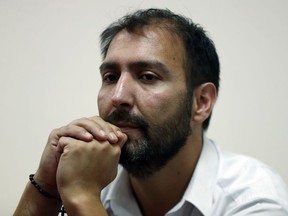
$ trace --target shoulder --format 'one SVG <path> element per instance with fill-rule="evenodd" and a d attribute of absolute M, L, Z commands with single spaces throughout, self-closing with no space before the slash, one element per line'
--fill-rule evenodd
<path fill-rule="evenodd" d="M 287 187 L 281 177 L 268 166 L 265 164 L 253 158 L 237 154 L 225 152 L 220 152 L 218 172 L 216 183 L 215 198 L 217 205 L 226 205 L 222 207 L 230 210 L 228 211 L 243 211 L 243 209 L 251 209 L 251 211 L 261 211 L 261 207 L 263 209 L 283 208 L 287 215 L 288 211 L 288 193 Z"/>

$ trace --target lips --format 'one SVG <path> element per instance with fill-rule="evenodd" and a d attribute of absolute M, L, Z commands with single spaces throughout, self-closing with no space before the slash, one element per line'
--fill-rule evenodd
<path fill-rule="evenodd" d="M 120 121 L 118 122 L 113 122 L 114 125 L 121 128 L 121 127 L 125 127 L 138 128 L 138 126 L 137 125 L 130 122 L 124 122 Z"/>
<path fill-rule="evenodd" d="M 139 127 L 137 125 L 130 122 L 114 122 L 113 124 L 121 129 L 121 131 L 125 133 L 126 132 L 128 132 L 132 130 L 139 129 Z"/>

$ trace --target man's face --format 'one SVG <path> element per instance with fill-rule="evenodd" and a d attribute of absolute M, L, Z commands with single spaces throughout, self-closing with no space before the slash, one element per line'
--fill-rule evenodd
<path fill-rule="evenodd" d="M 123 146 L 120 161 L 130 174 L 136 177 L 147 177 L 165 165 L 181 148 L 185 143 L 187 137 L 190 133 L 191 109 L 192 107 L 191 102 L 192 98 L 188 98 L 184 68 L 184 48 L 182 43 L 177 36 L 173 36 L 166 30 L 153 26 L 148 26 L 134 33 L 129 33 L 124 30 L 118 33 L 112 41 L 110 45 L 106 56 L 100 68 L 102 79 L 102 85 L 98 97 L 98 103 L 99 113 L 102 118 L 118 126 L 128 137 L 127 143 Z"/>

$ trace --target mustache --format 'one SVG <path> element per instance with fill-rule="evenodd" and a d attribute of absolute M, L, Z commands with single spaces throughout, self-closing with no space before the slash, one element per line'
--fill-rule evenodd
<path fill-rule="evenodd" d="M 126 110 L 115 110 L 105 118 L 103 119 L 106 121 L 112 124 L 114 124 L 121 121 L 122 122 L 127 122 L 131 123 L 136 126 L 140 128 L 141 129 L 145 129 L 149 128 L 149 126 L 147 122 L 145 121 L 143 117 L 133 114 Z"/>

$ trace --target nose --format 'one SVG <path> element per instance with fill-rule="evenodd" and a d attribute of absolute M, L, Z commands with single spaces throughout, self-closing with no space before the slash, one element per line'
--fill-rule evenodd
<path fill-rule="evenodd" d="M 133 90 L 134 92 L 133 85 L 133 77 L 127 73 L 123 72 L 119 78 L 116 84 L 112 98 L 112 102 L 114 107 L 119 108 L 131 109 L 133 107 L 134 103 L 134 95 Z"/>

